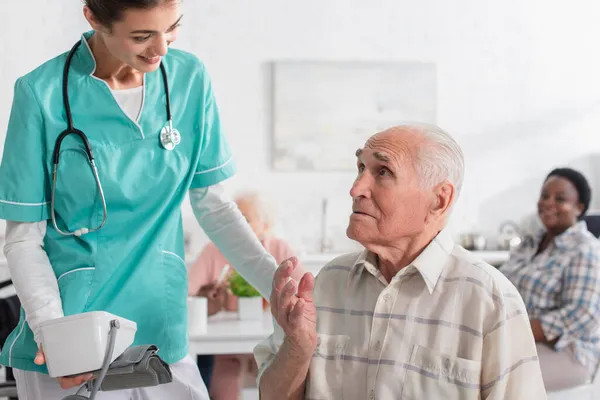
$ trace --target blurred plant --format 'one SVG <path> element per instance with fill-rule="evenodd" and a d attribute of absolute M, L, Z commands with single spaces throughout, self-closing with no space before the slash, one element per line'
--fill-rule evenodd
<path fill-rule="evenodd" d="M 233 294 L 238 297 L 259 297 L 261 296 L 259 292 L 240 275 L 234 271 L 229 279 L 230 289 Z"/>

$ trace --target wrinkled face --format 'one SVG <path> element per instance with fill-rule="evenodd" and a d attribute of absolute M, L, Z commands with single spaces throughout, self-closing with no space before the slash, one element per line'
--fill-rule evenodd
<path fill-rule="evenodd" d="M 565 230 L 574 224 L 583 210 L 584 206 L 579 200 L 579 196 L 576 188 L 570 181 L 562 177 L 556 176 L 551 176 L 544 182 L 538 202 L 538 214 L 541 220 L 548 231 L 556 231 L 560 232 Z"/>
<path fill-rule="evenodd" d="M 268 223 L 261 217 L 260 213 L 252 202 L 242 198 L 243 199 L 237 199 L 236 203 L 240 211 L 243 215 L 247 221 L 251 228 L 259 239 L 263 238 L 268 229 Z"/>
<path fill-rule="evenodd" d="M 414 167 L 413 155 L 420 141 L 410 133 L 391 133 L 386 131 L 373 136 L 366 144 L 364 148 L 357 151 L 357 177 L 350 191 L 353 202 L 352 212 L 346 234 L 349 238 L 357 241 L 367 248 L 371 245 L 386 245 L 393 244 L 399 239 L 417 234 L 423 231 L 432 202 L 432 194 L 420 187 L 418 174 Z"/>
<path fill-rule="evenodd" d="M 161 58 L 166 55 L 170 44 L 176 40 L 179 24 L 181 17 L 179 1 L 172 1 L 150 9 L 139 9 L 133 8 L 126 10 L 121 20 L 114 23 L 110 28 L 96 23 L 86 7 L 86 13 L 93 29 L 100 35 L 107 49 L 114 58 L 138 71 L 146 73 L 152 72 L 159 68 Z"/>

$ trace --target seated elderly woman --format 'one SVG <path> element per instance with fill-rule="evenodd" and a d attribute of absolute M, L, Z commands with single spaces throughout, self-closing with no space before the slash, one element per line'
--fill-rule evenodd
<path fill-rule="evenodd" d="M 194 264 L 189 270 L 188 293 L 191 297 L 196 295 L 208 298 L 208 314 L 213 315 L 222 310 L 233 311 L 237 310 L 237 298 L 226 289 L 227 282 L 218 285 L 218 279 L 226 265 L 231 264 L 213 243 L 209 243 L 203 249 Z M 204 379 L 208 381 L 207 384 L 212 400 L 229 400 L 238 398 L 243 384 L 242 380 L 245 369 L 252 374 L 256 373 L 256 366 L 252 355 L 222 355 L 214 357 L 214 368 L 211 372 L 211 357 L 203 357 L 198 361 Z M 284 240 L 274 235 L 272 231 L 272 217 L 267 205 L 256 192 L 246 192 L 236 196 L 235 201 L 240 211 L 265 248 L 275 259 L 278 264 L 293 256 L 294 252 L 289 244 Z M 301 278 L 302 268 L 298 268 L 296 279 Z"/>
<path fill-rule="evenodd" d="M 527 238 L 519 248 L 512 252 L 510 258 L 500 269 L 518 289 L 526 305 L 538 351 L 544 382 L 547 390 L 556 390 L 579 385 L 589 381 L 597 369 L 600 353 L 600 242 L 587 230 L 585 222 L 581 220 L 590 206 L 591 190 L 587 181 L 581 173 L 568 168 L 554 169 L 544 181 L 538 203 L 538 213 L 544 227 L 536 236 Z"/>

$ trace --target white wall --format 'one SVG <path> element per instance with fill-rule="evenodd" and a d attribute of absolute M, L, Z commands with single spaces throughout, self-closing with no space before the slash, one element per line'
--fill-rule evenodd
<path fill-rule="evenodd" d="M 278 210 L 280 232 L 309 251 L 318 247 L 320 202 L 323 196 L 331 199 L 330 232 L 341 248 L 349 245 L 342 236 L 349 203 L 348 190 L 354 175 L 350 173 L 277 173 L 270 170 L 269 93 L 269 63 L 274 60 L 412 60 L 434 62 L 438 65 L 438 124 L 453 134 L 463 146 L 468 160 L 465 187 L 451 224 L 453 231 L 476 228 L 493 235 L 502 219 L 515 219 L 534 210 L 536 195 L 544 175 L 554 166 L 571 164 L 586 172 L 600 193 L 600 77 L 600 59 L 595 38 L 600 37 L 600 7 L 596 1 L 516 0 L 499 1 L 485 0 L 421 0 L 305 0 L 300 2 L 268 0 L 186 0 L 180 39 L 175 46 L 195 52 L 205 61 L 212 76 L 226 130 L 236 155 L 241 172 L 230 183 L 232 190 L 247 188 L 261 189 Z M 70 48 L 86 25 L 81 13 L 81 3 L 70 0 L 36 0 L 34 7 L 32 2 L 7 2 L 0 8 L 4 32 L 0 41 L 0 131 L 5 131 L 15 79 L 40 63 Z M 194 233 L 196 248 L 206 240 L 192 221 L 191 210 L 185 205 L 186 226 Z"/>

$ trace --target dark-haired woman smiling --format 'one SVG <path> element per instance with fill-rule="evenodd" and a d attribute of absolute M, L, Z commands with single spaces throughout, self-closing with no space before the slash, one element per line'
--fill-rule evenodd
<path fill-rule="evenodd" d="M 226 198 L 220 183 L 235 173 L 231 152 L 221 130 L 217 107 L 206 68 L 194 55 L 168 47 L 176 40 L 182 16 L 178 0 L 85 0 L 84 13 L 93 30 L 84 34 L 71 50 L 49 61 L 17 80 L 0 173 L 0 218 L 7 220 L 5 252 L 13 282 L 23 306 L 20 323 L 7 340 L 0 356 L 0 363 L 14 368 L 20 400 L 59 400 L 71 393 L 91 375 L 55 379 L 48 378 L 39 328 L 43 321 L 100 309 L 137 322 L 136 344 L 157 344 L 162 358 L 171 365 L 174 382 L 157 387 L 102 393 L 98 399 L 209 399 L 194 362 L 188 355 L 187 326 L 187 277 L 180 206 L 188 191 L 197 220 L 222 253 L 265 297 L 269 296 L 276 263 L 259 242 L 233 202 Z"/>
<path fill-rule="evenodd" d="M 591 196 L 590 186 L 582 174 L 570 168 L 560 168 L 552 171 L 544 181 L 538 202 L 538 214 L 545 228 L 536 236 L 523 241 L 522 246 L 513 252 L 509 260 L 500 269 L 518 289 L 527 307 L 534 336 L 538 345 L 538 352 L 546 389 L 553 390 L 576 386 L 589 381 L 597 369 L 600 356 L 600 243 L 587 229 L 586 224 L 582 219 L 589 207 Z"/>

